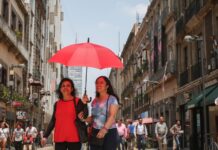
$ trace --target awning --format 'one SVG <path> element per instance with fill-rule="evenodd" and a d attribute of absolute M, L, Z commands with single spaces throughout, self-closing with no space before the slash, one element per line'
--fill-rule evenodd
<path fill-rule="evenodd" d="M 199 107 L 203 99 L 203 94 L 202 92 L 200 93 L 196 96 L 194 97 L 189 101 L 187 103 L 185 106 L 185 109 L 189 109 L 197 107 Z M 207 88 L 206 88 L 204 93 L 205 95 L 206 101 L 209 101 L 209 96 L 210 98 L 211 92 L 212 94 L 214 90 L 218 88 L 217 87 L 218 85 L 215 85 L 211 86 Z"/>
<path fill-rule="evenodd" d="M 206 101 L 206 105 L 208 105 L 215 104 L 215 100 L 218 96 L 218 85 L 216 85 L 215 89 L 213 89 L 211 93 L 207 96 Z M 203 104 L 203 100 L 201 103 L 201 106 L 203 106 L 204 102 Z"/>

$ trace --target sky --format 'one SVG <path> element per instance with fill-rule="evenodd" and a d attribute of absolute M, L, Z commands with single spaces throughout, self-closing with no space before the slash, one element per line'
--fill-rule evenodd
<path fill-rule="evenodd" d="M 102 45 L 106 47 L 111 49 L 117 55 L 122 52 L 123 47 L 126 41 L 134 23 L 138 20 L 136 19 L 137 13 L 139 17 L 139 21 L 142 21 L 147 9 L 147 7 L 149 4 L 149 0 L 61 0 L 62 10 L 64 13 L 64 20 L 62 23 L 62 43 L 63 47 L 75 43 L 86 42 L 89 36 L 91 42 Z M 105 69 L 101 70 L 90 68 L 88 68 L 88 73 L 87 92 L 89 97 L 94 97 L 95 93 L 95 81 L 98 76 L 102 75 L 109 76 L 110 69 Z M 83 68 L 83 91 L 84 89 L 85 71 Z"/>

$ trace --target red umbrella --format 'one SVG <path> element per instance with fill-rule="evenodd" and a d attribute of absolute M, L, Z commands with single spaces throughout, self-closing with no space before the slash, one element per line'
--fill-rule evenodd
<path fill-rule="evenodd" d="M 65 47 L 59 51 L 49 59 L 49 62 L 55 62 L 63 64 L 67 66 L 79 66 L 92 67 L 100 69 L 109 68 L 111 67 L 116 68 L 122 68 L 123 66 L 122 62 L 121 61 L 118 56 L 113 53 L 112 50 L 109 49 L 103 46 L 98 45 L 93 43 L 89 43 L 89 38 L 87 43 L 85 43 L 73 44 Z M 85 91 L 86 93 L 87 73 L 87 67 L 86 70 L 86 74 L 85 87 Z"/>

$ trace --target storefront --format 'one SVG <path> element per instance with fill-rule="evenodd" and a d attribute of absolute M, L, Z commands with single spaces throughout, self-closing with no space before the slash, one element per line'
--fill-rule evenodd
<path fill-rule="evenodd" d="M 203 149 L 205 141 L 204 136 L 205 138 L 204 126 L 205 120 L 207 125 L 207 129 L 208 139 L 212 137 L 216 139 L 218 131 L 218 109 L 214 102 L 215 100 L 218 96 L 218 85 L 216 84 L 215 84 L 208 87 L 204 89 L 204 95 L 201 91 L 197 93 L 192 93 L 192 98 L 185 104 L 186 105 L 179 107 L 185 111 L 180 111 L 184 113 L 182 115 L 181 113 L 182 119 L 182 123 L 185 131 L 184 135 L 185 145 L 191 148 L 192 149 L 199 149 L 199 150 Z M 206 104 L 206 121 L 204 118 L 204 104 Z M 205 101 L 204 103 L 204 98 L 205 96 Z"/>

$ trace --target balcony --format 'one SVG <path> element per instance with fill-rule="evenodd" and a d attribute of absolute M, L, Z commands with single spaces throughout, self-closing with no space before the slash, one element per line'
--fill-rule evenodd
<path fill-rule="evenodd" d="M 40 71 L 36 69 L 33 71 L 33 79 L 39 81 L 40 81 L 41 75 Z"/>
<path fill-rule="evenodd" d="M 1 15 L 0 18 L 0 29 L 3 33 L 4 34 L 3 37 L 4 35 L 6 39 L 7 37 L 12 44 L 24 58 L 26 60 L 28 60 L 28 54 L 27 50 L 22 43 L 18 37 L 17 39 L 16 33 L 10 29 L 10 28 L 3 18 L 2 17 Z"/>
<path fill-rule="evenodd" d="M 160 68 L 162 69 L 157 70 L 157 72 L 151 75 L 149 79 L 150 80 L 154 81 L 158 81 L 163 78 L 164 72 L 164 67 Z"/>
<path fill-rule="evenodd" d="M 182 86 L 188 83 L 189 80 L 188 75 L 188 70 L 183 71 L 185 72 L 180 73 L 180 79 L 179 83 L 180 81 L 180 86 Z"/>
<path fill-rule="evenodd" d="M 121 96 L 124 97 L 128 95 L 128 93 L 132 92 L 133 88 L 133 82 L 132 81 L 130 82 L 129 83 L 124 89 Z"/>
<path fill-rule="evenodd" d="M 200 62 L 198 63 L 197 63 L 191 67 L 191 80 L 193 81 L 197 79 L 202 76 L 201 67 L 201 62 Z"/>

